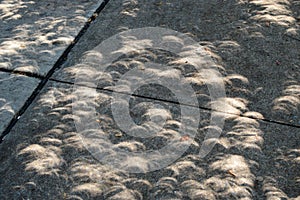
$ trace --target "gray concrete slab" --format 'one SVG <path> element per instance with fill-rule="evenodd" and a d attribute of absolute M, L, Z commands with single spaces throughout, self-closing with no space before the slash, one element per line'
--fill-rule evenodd
<path fill-rule="evenodd" d="M 0 145 L 0 199 L 237 199 L 300 199 L 299 150 L 299 97 L 299 4 L 295 1 L 279 0 L 275 2 L 230 0 L 226 1 L 155 1 L 118 0 L 110 2 L 72 51 L 63 68 L 54 75 Z M 21 23 L 20 13 L 37 17 L 36 23 L 29 23 L 29 29 L 38 30 L 37 37 L 48 30 L 44 25 L 62 35 L 71 30 L 58 28 L 65 21 L 55 21 L 65 7 L 51 2 L 45 6 L 43 2 L 4 2 L 3 23 L 10 22 L 16 26 Z M 124 35 L 112 44 L 119 48 L 115 53 L 120 56 L 107 66 L 99 64 L 101 56 L 98 51 L 86 53 L 103 41 L 109 41 L 104 51 L 108 55 L 101 58 L 108 64 L 112 40 L 106 39 L 122 31 L 146 26 L 169 28 L 186 34 L 204 47 L 194 55 L 193 47 L 181 48 L 188 40 L 182 40 L 181 34 L 170 34 L 163 40 L 155 41 L 149 31 L 150 41 Z M 19 43 L 10 40 L 3 45 L 12 49 L 3 52 L 3 68 L 12 67 L 10 57 L 18 65 Z M 23 87 L 17 87 L 16 83 L 30 85 L 33 79 L 17 77 L 16 82 L 0 82 L 0 88 L 11 88 L 13 95 L 26 93 Z M 215 64 L 204 62 L 204 69 L 218 69 L 222 76 L 212 78 L 202 75 L 206 70 L 197 70 L 192 66 L 199 61 L 194 56 L 213 60 Z M 42 52 L 56 45 L 67 45 L 48 38 L 53 46 L 46 44 L 45 49 L 36 48 L 25 35 L 25 44 L 30 46 L 23 55 L 30 55 L 30 47 Z M 51 13 L 56 12 L 54 22 L 47 16 L 41 21 L 41 14 L 26 11 L 40 6 Z M 215 80 L 221 77 L 225 83 L 226 97 L 221 96 L 219 90 L 210 91 L 208 86 L 221 83 Z M 65 12 L 73 18 L 77 31 L 77 16 L 84 12 L 83 2 L 65 6 L 79 6 L 76 13 Z M 45 74 L 48 69 L 39 70 L 24 58 L 27 67 L 17 69 Z M 183 59 L 170 51 L 152 48 L 160 43 L 178 50 Z M 289 125 L 258 120 L 263 117 L 283 122 Z M 29 58 L 43 63 L 44 57 L 40 54 Z M 12 95 L 4 93 L 4 107 L 7 111 L 7 98 Z M 25 26 L 21 25 L 20 32 L 15 32 L 17 41 Z M 219 97 L 210 101 L 214 91 Z M 94 90 L 95 85 L 105 90 Z M 11 77 L 6 73 L 4 80 Z M 36 29 L 38 22 L 42 28 Z M 148 48 L 140 50 L 144 45 Z M 60 84 L 56 80 L 65 81 Z M 76 72 L 80 75 L 75 79 Z M 202 159 L 204 153 L 209 153 Z"/>
<path fill-rule="evenodd" d="M 18 75 L 14 75 L 9 73 L 0 72 L 0 86 L 1 90 L 0 97 L 0 133 L 2 133 L 4 129 L 5 129 L 13 117 L 19 110 L 24 104 L 29 97 L 37 86 L 40 81 L 39 79 Z"/>
<path fill-rule="evenodd" d="M 199 158 L 199 152 L 206 134 L 211 130 L 218 130 L 217 126 L 209 123 L 212 112 L 200 110 L 199 126 L 194 138 L 189 137 L 190 131 L 185 135 L 181 135 L 178 128 L 182 125 L 179 109 L 184 106 L 163 101 L 137 97 L 131 97 L 130 104 L 130 116 L 139 124 L 147 124 L 152 117 L 161 117 L 167 121 L 162 129 L 149 138 L 142 138 L 141 135 L 132 136 L 127 132 L 120 129 L 122 124 L 118 124 L 112 114 L 114 93 L 68 84 L 63 84 L 50 81 L 0 146 L 1 157 L 0 182 L 0 199 L 18 199 L 22 198 L 37 199 L 149 199 L 241 199 L 287 198 L 294 199 L 299 198 L 299 148 L 299 128 L 279 125 L 239 116 L 216 112 L 218 117 L 224 118 L 226 122 L 221 135 L 215 140 L 216 144 L 206 158 Z M 103 160 L 97 160 L 97 155 L 107 156 L 115 159 L 119 158 L 116 149 L 120 148 L 127 152 L 136 152 L 154 150 L 163 146 L 172 145 L 166 142 L 177 138 L 178 148 L 190 141 L 189 147 L 185 153 L 167 167 L 143 174 L 130 174 L 108 164 Z M 92 143 L 100 144 L 93 147 L 94 152 L 103 145 L 102 153 L 92 155 L 91 151 L 87 151 L 80 136 L 85 132 L 87 137 L 93 138 Z M 138 162 L 132 157 L 124 157 L 122 163 L 129 163 L 135 170 L 146 169 L 150 166 L 144 164 L 148 161 Z M 112 143 L 96 143 L 102 138 Z M 99 129 L 92 129 L 90 125 L 96 123 Z M 246 115 L 252 117 L 256 113 L 249 111 Z M 77 105 L 82 105 L 84 109 L 76 109 Z M 91 97 L 86 100 L 82 101 L 81 97 Z M 168 154 L 162 155 L 168 160 Z M 154 104 L 159 111 L 155 112 Z M 80 123 L 84 124 L 83 129 Z"/>
<path fill-rule="evenodd" d="M 266 3 L 262 1 L 246 1 L 232 0 L 224 2 L 216 1 L 157 1 L 153 2 L 147 1 L 110 1 L 102 13 L 71 53 L 63 69 L 55 74 L 54 79 L 75 82 L 74 74 L 78 73 L 82 65 L 75 65 L 81 63 L 80 59 L 85 52 L 92 49 L 115 34 L 135 28 L 150 27 L 163 27 L 185 33 L 200 43 L 215 62 L 225 81 L 227 97 L 235 99 L 242 106 L 249 105 L 250 109 L 259 112 L 264 118 L 294 125 L 299 126 L 300 122 L 299 108 L 300 104 L 299 87 L 300 78 L 299 47 L 299 21 L 298 17 L 299 5 L 295 0 L 289 4 L 285 1 Z M 138 65 L 140 61 L 144 62 L 146 57 L 153 56 L 153 52 L 143 53 L 143 55 L 136 52 L 128 57 L 124 56 L 116 60 L 106 71 L 106 79 L 98 86 L 112 89 L 120 76 L 125 73 L 124 69 L 129 70 L 128 66 Z M 187 81 L 192 84 L 201 106 L 208 107 L 209 95 L 203 80 L 193 77 L 200 75 L 195 72 L 188 71 L 188 66 L 181 63 L 180 69 L 183 74 L 190 77 Z M 144 96 L 167 99 L 162 90 L 148 91 L 144 90 Z M 94 70 L 86 71 L 85 76 L 97 74 L 101 67 L 97 66 L 95 58 Z M 152 61 L 166 64 L 175 60 L 160 61 L 159 57 L 155 61 L 152 57 Z M 232 109 L 225 107 L 219 110 L 235 113 Z M 133 39 L 127 38 L 127 44 L 133 43 Z M 124 48 L 119 51 L 125 54 Z M 120 87 L 114 88 L 120 90 Z"/>
<path fill-rule="evenodd" d="M 0 68 L 17 70 L 35 73 L 40 75 L 44 75 L 52 68 L 54 64 L 79 32 L 92 14 L 101 4 L 103 0 L 81 1 L 25 1 L 12 0 L 14 1 L 1 1 L 0 6 L 0 54 Z"/>

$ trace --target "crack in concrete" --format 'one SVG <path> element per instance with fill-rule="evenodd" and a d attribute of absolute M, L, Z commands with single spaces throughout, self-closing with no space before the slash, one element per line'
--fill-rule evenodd
<path fill-rule="evenodd" d="M 4 72 L 8 72 L 14 74 L 25 75 L 29 77 L 32 77 L 41 79 L 41 81 L 34 91 L 21 108 L 14 116 L 0 137 L 0 145 L 3 141 L 6 135 L 8 135 L 10 131 L 21 117 L 41 91 L 54 73 L 57 70 L 61 67 L 66 60 L 70 52 L 79 40 L 90 26 L 91 23 L 97 18 L 99 14 L 104 8 L 109 1 L 110 0 L 104 0 L 101 4 L 87 21 L 81 30 L 77 35 L 73 41 L 71 43 L 64 51 L 57 61 L 55 63 L 51 69 L 46 75 L 47 76 L 41 76 L 37 74 L 28 72 L 23 72 L 12 70 L 5 69 L 1 69 L 0 71 Z"/>

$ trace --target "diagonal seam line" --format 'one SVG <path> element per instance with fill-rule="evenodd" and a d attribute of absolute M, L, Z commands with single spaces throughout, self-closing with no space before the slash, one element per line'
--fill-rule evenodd
<path fill-rule="evenodd" d="M 292 124 L 279 121 L 270 119 L 265 119 L 267 118 L 261 119 L 261 118 L 245 116 L 244 114 L 239 115 L 234 113 L 226 112 L 218 110 L 205 107 L 201 106 L 197 107 L 189 104 L 184 104 L 177 102 L 169 100 L 151 97 L 143 96 L 144 95 L 131 94 L 124 92 L 119 92 L 108 89 L 96 87 L 92 87 L 82 84 L 77 84 L 69 81 L 65 81 L 59 80 L 52 78 L 48 79 L 55 82 L 61 83 L 80 86 L 92 89 L 100 90 L 101 91 L 118 93 L 119 94 L 132 95 L 132 96 L 146 99 L 159 101 L 163 102 L 170 103 L 178 105 L 183 105 L 188 107 L 197 108 L 208 111 L 212 111 L 221 113 L 226 114 L 243 117 L 250 119 L 253 119 L 266 122 L 269 123 L 287 126 L 289 127 L 300 128 L 300 125 Z"/>
<path fill-rule="evenodd" d="M 86 22 L 82 29 L 81 29 L 77 35 L 68 47 L 67 47 L 48 73 L 44 77 L 39 75 L 38 77 L 37 75 L 30 73 L 26 73 L 18 71 L 8 70 L 3 69 L 0 71 L 4 71 L 13 73 L 26 75 L 32 77 L 39 78 L 42 80 L 41 81 L 35 89 L 31 95 L 26 101 L 19 111 L 15 114 L 10 122 L 0 136 L 0 144 L 2 143 L 4 139 L 9 133 L 13 127 L 14 127 L 18 120 L 24 113 L 36 98 L 40 92 L 44 87 L 56 70 L 59 69 L 66 60 L 68 55 L 73 48 L 84 34 L 90 26 L 92 22 L 96 19 L 98 15 L 104 8 L 109 1 L 110 0 L 103 0 L 99 7 L 96 10 Z"/>
<path fill-rule="evenodd" d="M 33 72 L 29 72 L 17 70 L 11 69 L 0 69 L 0 72 L 8 73 L 16 75 L 20 75 L 33 78 L 41 79 L 41 80 L 45 78 L 46 78 L 46 77 L 37 73 Z"/>

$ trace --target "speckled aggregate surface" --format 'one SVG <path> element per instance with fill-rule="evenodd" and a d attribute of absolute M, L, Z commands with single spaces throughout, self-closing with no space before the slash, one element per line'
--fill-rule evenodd
<path fill-rule="evenodd" d="M 72 49 L 65 63 L 54 74 L 0 145 L 0 195 L 1 199 L 185 199 L 300 199 L 300 114 L 300 83 L 299 1 L 249 1 L 235 0 L 221 1 L 217 0 L 173 1 L 111 0 Z M 207 84 L 213 84 L 190 65 L 187 54 L 183 54 L 183 63 L 178 56 L 160 49 L 147 48 L 142 51 L 131 51 L 125 48 L 127 44 L 139 45 L 148 44 L 133 37 L 119 39 L 125 41 L 119 50 L 123 55 L 119 57 L 103 70 L 97 62 L 100 55 L 90 51 L 102 42 L 123 31 L 145 27 L 161 27 L 171 29 L 187 35 L 196 41 L 213 61 L 225 86 L 226 96 L 212 102 Z M 140 152 L 159 149 L 167 145 L 169 140 L 174 140 L 178 148 L 189 143 L 188 149 L 168 166 L 149 172 L 152 163 L 147 160 L 137 160 L 133 157 L 123 157 L 122 167 L 146 172 L 136 174 L 123 171 L 96 158 L 117 158 L 120 149 L 130 152 Z M 180 104 L 180 99 L 167 88 L 157 84 L 145 84 L 133 91 L 134 95 L 130 95 L 130 88 L 134 88 L 134 83 L 127 80 L 119 81 L 123 75 L 136 68 L 139 74 L 151 72 L 155 76 L 181 84 L 188 83 L 194 91 L 198 106 Z M 129 114 L 135 123 L 158 131 L 149 138 L 135 137 L 121 129 L 113 113 L 115 104 L 116 94 L 122 94 L 124 99 L 129 98 Z M 182 105 L 199 113 L 196 131 L 187 125 L 182 133 L 180 127 L 185 125 L 182 120 Z M 202 158 L 198 154 L 206 140 L 205 136 L 211 131 L 221 133 L 218 137 L 207 140 L 216 144 L 206 157 Z M 85 146 L 81 136 L 86 133 L 91 138 L 101 142 L 98 147 L 94 146 L 92 152 L 99 151 L 96 157 Z M 164 73 L 162 69 L 153 69 L 147 62 L 159 63 L 166 66 L 175 66 L 175 70 Z M 212 124 L 212 116 L 224 120 L 224 124 Z M 161 129 L 155 129 L 160 119 L 166 121 Z M 129 78 L 143 83 L 143 78 L 129 76 Z M 176 76 L 179 72 L 185 77 L 184 82 Z M 96 124 L 101 130 L 89 128 L 91 124 Z M 179 38 L 173 37 L 174 44 L 180 43 Z M 80 95 L 90 98 L 88 100 L 80 99 Z M 79 123 L 83 123 L 86 129 L 82 130 Z M 74 110 L 79 104 L 83 110 Z M 139 128 L 138 134 L 145 133 Z M 76 79 L 78 73 L 83 76 Z M 157 119 L 157 124 L 150 122 Z M 78 94 L 77 87 L 81 89 Z"/>

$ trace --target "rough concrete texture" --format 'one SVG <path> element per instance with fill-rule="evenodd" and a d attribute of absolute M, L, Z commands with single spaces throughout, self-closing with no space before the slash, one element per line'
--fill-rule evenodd
<path fill-rule="evenodd" d="M 40 81 L 39 79 L 26 77 L 27 76 L 16 75 L 12 75 L 14 74 L 0 72 L 0 86 L 1 90 L 0 97 L 0 133 L 4 132 L 3 131 L 7 126 L 10 121 L 13 117 L 19 110 L 24 104 L 33 91 L 37 86 Z"/>
<path fill-rule="evenodd" d="M 274 199 L 292 199 L 299 196 L 299 129 L 265 122 L 237 115 L 231 115 L 219 113 L 226 121 L 222 134 L 214 148 L 206 158 L 202 159 L 197 156 L 207 130 L 217 128 L 210 125 L 209 120 L 210 112 L 202 110 L 197 133 L 188 150 L 177 160 L 167 167 L 156 171 L 143 174 L 129 174 L 110 167 L 96 160 L 84 147 L 73 122 L 80 116 L 73 113 L 71 107 L 80 102 L 74 100 L 75 96 L 73 85 L 69 85 L 50 82 L 25 114 L 0 146 L 2 167 L 0 173 L 0 193 L 1 199 L 138 199 Z M 154 149 L 166 144 L 164 140 L 179 134 L 177 130 L 180 125 L 178 118 L 178 109 L 179 105 L 145 98 L 132 97 L 131 111 L 137 121 L 143 121 L 143 110 L 148 110 L 145 102 L 166 105 L 172 115 L 167 121 L 164 129 L 152 138 L 148 140 L 130 136 L 119 130 L 112 116 L 110 103 L 113 98 L 110 93 L 98 90 L 94 104 L 83 102 L 96 108 L 97 115 L 94 120 L 100 125 L 114 146 L 121 147 L 130 151 L 139 151 L 139 149 Z M 131 163 L 140 168 L 148 167 L 142 163 Z M 249 112 L 248 116 L 255 115 L 255 112 Z M 184 143 L 184 138 L 180 142 Z"/>
<path fill-rule="evenodd" d="M 299 109 L 300 103 L 299 64 L 299 1 L 275 0 L 277 1 L 207 0 L 172 1 L 117 0 L 109 2 L 72 51 L 62 69 L 54 75 L 0 145 L 0 199 L 188 199 L 290 199 L 295 200 L 300 198 L 300 146 Z M 205 82 L 211 84 L 205 77 L 201 77 L 196 70 L 187 63 L 178 61 L 178 57 L 169 52 L 148 48 L 143 51 L 128 52 L 125 48 L 119 51 L 125 53 L 102 72 L 97 64 L 97 56 L 89 63 L 82 63 L 83 57 L 97 54 L 85 53 L 106 39 L 122 31 L 147 26 L 159 26 L 185 33 L 202 45 L 206 52 L 214 60 L 216 67 L 222 74 L 227 96 L 211 103 Z M 135 122 L 149 127 L 151 119 L 167 119 L 163 128 L 150 138 L 145 139 L 128 135 L 128 132 L 122 131 L 112 114 L 112 103 L 117 92 L 127 93 L 132 86 L 126 80 L 116 89 L 116 84 L 122 75 L 134 68 L 147 72 L 149 67 L 144 63 L 149 61 L 174 66 L 177 70 L 173 74 L 152 70 L 154 75 L 175 81 L 179 71 L 193 88 L 200 106 L 200 117 L 194 139 L 188 136 L 192 130 L 187 130 L 187 135 L 180 134 L 178 130 L 182 125 L 179 99 L 171 91 L 157 85 L 145 85 L 135 90 L 129 104 L 130 116 Z M 108 139 L 112 148 L 102 149 L 106 157 L 116 158 L 115 149 L 121 148 L 129 152 L 137 152 L 160 148 L 170 139 L 175 139 L 179 147 L 191 141 L 189 148 L 182 156 L 165 168 L 146 173 L 132 174 L 117 169 L 96 160 L 83 144 L 80 136 L 83 132 L 101 137 L 105 135 Z M 217 143 L 205 159 L 198 156 L 205 137 L 210 132 L 221 133 L 219 138 L 207 141 Z M 132 157 L 124 157 L 124 161 L 138 171 L 148 171 L 147 159 L 142 162 L 134 162 Z M 76 83 L 80 83 L 81 93 L 74 91 L 75 74 L 79 72 L 83 74 L 83 79 L 77 79 Z M 217 114 L 216 118 L 225 120 L 224 127 L 210 123 L 212 114 Z M 87 128 L 89 124 L 97 124 L 102 130 L 93 129 L 81 130 L 78 122 L 84 123 Z M 89 79 L 99 81 L 96 93 L 91 91 Z M 129 37 L 124 39 L 129 44 L 140 44 L 135 38 Z M 88 121 L 80 121 L 91 111 L 96 112 Z M 91 101 L 81 101 L 78 94 L 92 97 Z M 74 112 L 75 105 L 83 105 L 85 109 Z M 218 111 L 209 110 L 216 102 Z M 152 109 L 154 105 L 159 105 L 158 109 Z M 102 141 L 103 147 L 109 143 Z M 140 77 L 136 77 L 137 81 L 142 81 Z M 191 109 L 199 110 L 189 105 Z"/>
<path fill-rule="evenodd" d="M 5 0 L 0 2 L 0 27 L 1 31 L 0 36 L 0 68 L 10 69 L 35 73 L 41 75 L 45 75 L 53 66 L 62 53 L 73 40 L 91 15 L 98 8 L 102 1 L 98 0 L 86 1 L 87 0 L 77 1 L 31 1 Z"/>
<path fill-rule="evenodd" d="M 91 50 L 106 39 L 122 31 L 149 26 L 154 27 L 158 26 L 175 30 L 187 34 L 200 43 L 208 51 L 219 66 L 219 70 L 222 74 L 226 86 L 227 96 L 243 101 L 243 104 L 249 104 L 249 108 L 262 114 L 264 118 L 280 121 L 300 126 L 299 110 L 300 95 L 299 90 L 300 72 L 299 18 L 299 1 L 278 1 L 274 2 L 233 0 L 227 1 L 200 1 L 114 1 L 110 2 L 72 52 L 63 70 L 57 72 L 55 78 L 62 80 L 74 81 L 74 76 L 81 66 L 77 65 L 84 52 Z M 204 93 L 197 90 L 204 87 L 197 80 L 190 80 L 196 87 L 196 92 Z M 108 75 L 116 71 L 115 67 L 110 67 Z M 109 86 L 111 82 L 98 86 L 101 87 Z M 153 95 L 149 93 L 144 95 Z"/>

